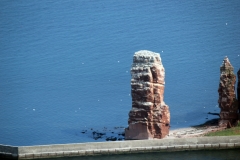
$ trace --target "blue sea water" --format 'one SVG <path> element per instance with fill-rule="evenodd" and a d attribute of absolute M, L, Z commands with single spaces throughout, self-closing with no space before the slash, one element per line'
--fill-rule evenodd
<path fill-rule="evenodd" d="M 171 129 L 186 127 L 199 124 L 217 117 L 206 114 L 210 112 L 219 112 L 218 103 L 218 86 L 220 73 L 219 68 L 225 56 L 229 57 L 231 63 L 235 68 L 235 74 L 240 66 L 240 4 L 239 0 L 225 1 L 221 0 L 203 1 L 163 1 L 153 0 L 149 1 L 139 0 L 118 1 L 112 0 L 97 1 L 93 0 L 73 0 L 49 1 L 25 0 L 14 1 L 0 0 L 0 144 L 17 145 L 34 145 L 60 143 L 74 143 L 96 141 L 105 141 L 105 139 L 94 140 L 91 134 L 93 130 L 106 131 L 110 136 L 112 132 L 120 133 L 123 126 L 127 128 L 128 113 L 131 108 L 130 81 L 131 77 L 130 70 L 134 52 L 145 49 L 160 53 L 166 72 L 164 101 L 169 105 L 171 114 Z M 84 134 L 80 132 L 87 130 Z M 119 131 L 115 127 L 120 127 Z"/>

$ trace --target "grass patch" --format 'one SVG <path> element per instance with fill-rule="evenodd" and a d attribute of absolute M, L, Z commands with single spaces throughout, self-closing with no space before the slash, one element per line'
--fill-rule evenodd
<path fill-rule="evenodd" d="M 234 127 L 220 131 L 213 132 L 209 133 L 208 133 L 204 136 L 227 136 L 240 135 L 240 121 L 236 127 Z"/>

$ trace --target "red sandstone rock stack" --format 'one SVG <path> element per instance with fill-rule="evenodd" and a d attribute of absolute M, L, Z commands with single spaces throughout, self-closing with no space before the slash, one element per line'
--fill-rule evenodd
<path fill-rule="evenodd" d="M 129 127 L 125 129 L 125 139 L 145 139 L 162 138 L 169 134 L 170 122 L 170 116 L 169 107 L 164 103 L 163 99 L 165 80 L 164 82 L 165 75 L 165 71 L 161 61 L 160 54 L 145 50 L 142 50 L 135 53 L 133 58 L 133 62 L 131 70 L 132 79 L 131 80 L 132 109 L 129 113 L 129 118 L 128 123 Z"/>
<path fill-rule="evenodd" d="M 233 72 L 234 69 L 229 60 L 226 56 L 225 59 L 224 59 L 221 67 L 220 68 L 221 75 L 220 76 L 220 80 L 218 92 L 219 92 L 219 99 L 218 101 L 220 109 L 221 109 L 220 114 L 219 126 L 222 127 L 230 127 L 234 126 L 238 118 L 238 108 L 236 96 L 235 91 L 235 87 L 236 77 Z"/>
<path fill-rule="evenodd" d="M 239 109 L 238 107 L 239 111 L 239 121 L 240 119 L 240 68 L 238 72 L 237 71 L 238 79 L 238 84 L 237 89 L 238 101 L 238 105 Z"/>

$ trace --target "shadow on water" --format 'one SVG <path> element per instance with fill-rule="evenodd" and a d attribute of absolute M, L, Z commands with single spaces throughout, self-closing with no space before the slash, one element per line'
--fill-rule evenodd
<path fill-rule="evenodd" d="M 230 150 L 208 150 L 198 151 L 194 151 L 172 152 L 159 152 L 143 153 L 133 154 L 113 155 L 96 156 L 80 157 L 56 158 L 58 159 L 55 160 L 77 160 L 81 159 L 82 160 L 103 160 L 107 159 L 110 160 L 120 160 L 124 159 L 125 160 L 160 160 L 158 159 L 165 160 L 176 160 L 174 159 L 183 160 L 187 160 L 185 159 L 192 160 L 203 160 L 201 159 L 208 160 L 235 160 L 239 159 L 239 157 L 240 149 L 234 149 Z M 43 159 L 46 160 L 54 160 L 52 159 Z"/>

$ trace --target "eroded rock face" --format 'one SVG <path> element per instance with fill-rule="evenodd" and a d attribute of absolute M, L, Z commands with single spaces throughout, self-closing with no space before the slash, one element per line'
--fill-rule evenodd
<path fill-rule="evenodd" d="M 219 126 L 222 127 L 230 127 L 234 126 L 238 118 L 238 106 L 235 92 L 235 88 L 236 76 L 235 76 L 233 71 L 234 69 L 229 60 L 226 56 L 225 59 L 224 59 L 221 67 L 220 68 L 221 75 L 220 76 L 220 80 L 218 92 L 219 92 L 219 99 L 218 101 L 220 109 L 221 109 L 220 114 Z"/>
<path fill-rule="evenodd" d="M 238 102 L 239 113 L 240 115 L 240 68 L 237 73 L 238 77 L 238 84 L 237 88 Z M 239 120 L 240 120 L 240 116 L 239 115 Z"/>
<path fill-rule="evenodd" d="M 133 57 L 133 62 L 131 70 L 132 79 L 131 80 L 132 109 L 129 113 L 129 119 L 128 121 L 129 127 L 125 129 L 125 139 L 145 139 L 162 138 L 168 135 L 170 126 L 170 116 L 169 107 L 165 104 L 163 100 L 164 88 L 165 80 L 164 82 L 165 74 L 165 70 L 162 64 L 160 54 L 145 50 L 142 50 L 135 53 Z"/>

